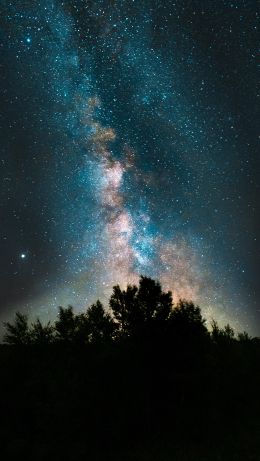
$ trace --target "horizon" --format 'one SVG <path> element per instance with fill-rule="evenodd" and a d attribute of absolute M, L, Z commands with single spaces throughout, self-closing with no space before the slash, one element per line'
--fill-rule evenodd
<path fill-rule="evenodd" d="M 164 290 L 170 289 L 176 299 L 180 297 L 190 299 L 200 306 L 205 317 L 214 318 L 222 325 L 229 323 L 238 331 L 245 331 L 254 336 L 260 336 L 260 317 L 257 249 L 258 245 L 257 212 L 259 187 L 257 130 L 258 108 L 256 102 L 257 76 L 256 72 L 257 24 L 256 7 L 242 1 L 232 2 L 221 0 L 217 5 L 205 1 L 158 4 L 149 0 L 140 3 L 134 0 L 85 2 L 30 2 L 26 4 L 17 0 L 2 7 L 3 26 L 0 38 L 3 66 L 1 77 L 2 137 L 1 180 L 2 184 L 0 252 L 1 256 L 1 280 L 0 321 L 11 321 L 16 310 L 44 319 L 55 317 L 58 306 L 71 304 L 78 310 L 98 299 L 105 302 L 114 284 L 123 286 L 144 274 L 161 281 Z"/>

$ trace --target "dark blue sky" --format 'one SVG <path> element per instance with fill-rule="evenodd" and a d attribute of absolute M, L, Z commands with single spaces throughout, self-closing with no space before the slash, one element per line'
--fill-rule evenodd
<path fill-rule="evenodd" d="M 199 303 L 208 319 L 215 317 L 221 324 L 229 322 L 237 328 L 260 334 L 259 291 L 257 273 L 257 255 L 258 247 L 256 217 L 258 184 L 257 81 L 256 64 L 258 15 L 254 1 L 113 1 L 36 1 L 2 1 L 0 33 L 1 69 L 1 200 L 0 204 L 1 304 L 1 320 L 10 319 L 16 309 L 46 318 L 55 316 L 57 305 L 71 303 L 78 309 L 84 308 L 97 298 L 107 299 L 113 285 L 136 281 L 140 273 L 161 279 L 164 287 L 173 290 L 175 300 L 180 296 L 192 298 Z"/>

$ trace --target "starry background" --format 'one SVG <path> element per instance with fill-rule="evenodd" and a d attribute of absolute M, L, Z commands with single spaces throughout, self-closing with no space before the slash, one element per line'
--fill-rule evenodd
<path fill-rule="evenodd" d="M 76 310 L 83 309 L 98 298 L 107 301 L 113 285 L 136 282 L 140 273 L 160 279 L 165 289 L 171 289 L 175 298 L 186 297 L 199 303 L 208 320 L 215 317 L 221 325 L 229 321 L 235 328 L 260 335 L 259 290 L 257 276 L 257 253 L 258 247 L 256 217 L 258 167 L 257 146 L 257 81 L 256 72 L 258 15 L 255 1 L 235 0 L 154 1 L 138 0 L 15 1 L 1 1 L 0 38 L 1 68 L 1 172 L 0 233 L 1 277 L 0 320 L 10 320 L 17 309 L 43 319 L 55 318 L 58 305 L 72 304 Z"/>

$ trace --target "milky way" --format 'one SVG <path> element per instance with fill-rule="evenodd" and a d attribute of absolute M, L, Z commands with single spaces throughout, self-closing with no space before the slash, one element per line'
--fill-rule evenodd
<path fill-rule="evenodd" d="M 57 315 L 57 306 L 71 304 L 79 311 L 99 298 L 106 303 L 114 284 L 137 283 L 140 273 L 161 280 L 164 289 L 172 289 L 174 300 L 184 297 L 199 303 L 208 321 L 214 317 L 222 324 L 229 322 L 237 329 L 259 334 L 259 292 L 256 273 L 257 236 L 255 215 L 257 183 L 256 75 L 257 17 L 254 2 L 242 1 L 197 2 L 117 1 L 25 1 L 3 2 L 1 33 L 1 108 L 2 148 L 1 161 L 2 194 L 1 199 L 1 320 L 10 319 L 16 309 L 46 319 Z"/>

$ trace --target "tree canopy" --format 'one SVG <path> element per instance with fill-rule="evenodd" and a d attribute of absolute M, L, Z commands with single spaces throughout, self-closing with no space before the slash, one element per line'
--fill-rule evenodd
<path fill-rule="evenodd" d="M 142 276 L 137 285 L 129 285 L 123 289 L 116 284 L 106 307 L 98 300 L 81 313 L 71 307 L 59 307 L 56 321 L 44 323 L 38 319 L 30 322 L 27 316 L 18 312 L 13 321 L 5 324 L 5 345 L 0 346 L 0 365 L 1 370 L 0 393 L 2 448 L 4 459 L 75 460 L 164 460 L 239 461 L 260 459 L 259 431 L 260 341 L 244 332 L 237 336 L 230 325 L 220 327 L 215 320 L 209 328 L 200 308 L 193 301 L 182 299 L 174 303 L 170 291 L 165 292 L 158 281 Z M 4 445 L 11 456 L 5 456 Z"/>
<path fill-rule="evenodd" d="M 45 325 L 38 319 L 30 325 L 27 316 L 17 312 L 13 323 L 5 323 L 6 333 L 4 337 L 4 343 L 18 346 L 39 345 L 44 345 L 56 343 L 69 344 L 75 344 L 106 343 L 126 339 L 137 338 L 143 342 L 162 341 L 166 339 L 176 341 L 184 339 L 187 344 L 194 343 L 200 343 L 210 336 L 206 326 L 206 321 L 202 316 L 200 307 L 195 305 L 192 301 L 181 299 L 174 305 L 171 291 L 164 292 L 160 283 L 146 276 L 140 276 L 139 285 L 128 285 L 125 289 L 121 289 L 119 285 L 114 286 L 109 302 L 109 308 L 105 308 L 99 300 L 93 304 L 84 312 L 76 314 L 72 306 L 65 308 L 60 306 L 57 319 L 52 326 L 50 322 Z M 216 321 L 212 321 L 211 340 L 216 343 L 229 343 L 233 341 L 235 336 L 234 330 L 228 324 L 221 330 Z M 249 340 L 247 333 L 240 333 L 239 340 Z"/>

